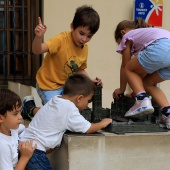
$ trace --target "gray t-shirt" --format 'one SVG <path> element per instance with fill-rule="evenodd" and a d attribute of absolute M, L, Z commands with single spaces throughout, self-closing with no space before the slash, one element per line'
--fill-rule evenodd
<path fill-rule="evenodd" d="M 47 151 L 48 149 L 52 149 L 61 144 L 61 142 L 63 135 L 66 130 L 69 130 L 73 132 L 77 132 L 84 133 L 90 128 L 91 124 L 89 121 L 88 121 L 80 114 L 78 109 L 73 102 L 63 99 L 58 96 L 55 96 L 40 109 L 36 114 L 30 123 L 28 128 L 26 128 L 22 134 L 20 136 L 20 141 L 24 141 L 32 139 L 33 140 L 33 144 L 37 143 L 37 149 L 44 151 Z"/>

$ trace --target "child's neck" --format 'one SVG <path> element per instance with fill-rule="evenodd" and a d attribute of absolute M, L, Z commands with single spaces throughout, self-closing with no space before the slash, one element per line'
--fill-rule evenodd
<path fill-rule="evenodd" d="M 2 128 L 2 126 L 0 126 L 0 133 L 1 133 L 7 136 L 11 136 L 11 131 L 8 129 Z"/>
<path fill-rule="evenodd" d="M 69 100 L 74 103 L 76 102 L 77 95 L 71 97 L 71 96 L 66 95 L 62 95 L 61 98 L 68 100 Z"/>

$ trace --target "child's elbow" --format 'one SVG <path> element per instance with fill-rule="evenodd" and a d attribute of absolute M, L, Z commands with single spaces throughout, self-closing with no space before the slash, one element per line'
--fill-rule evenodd
<path fill-rule="evenodd" d="M 38 50 L 34 48 L 32 48 L 32 50 L 35 55 L 39 55 L 42 54 L 41 51 Z"/>
<path fill-rule="evenodd" d="M 32 52 L 36 55 L 40 55 L 42 53 L 34 51 Z"/>

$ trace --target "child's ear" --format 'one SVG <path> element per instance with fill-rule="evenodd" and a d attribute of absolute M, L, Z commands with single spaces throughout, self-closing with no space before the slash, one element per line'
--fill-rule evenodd
<path fill-rule="evenodd" d="M 3 121 L 3 117 L 4 116 L 0 115 L 0 123 L 4 122 Z"/>
<path fill-rule="evenodd" d="M 121 32 L 121 35 L 123 35 L 127 32 L 124 30 L 119 31 Z"/>
<path fill-rule="evenodd" d="M 83 97 L 83 95 L 78 95 L 77 98 L 77 102 L 79 103 Z"/>
<path fill-rule="evenodd" d="M 74 30 L 73 23 L 71 23 L 70 26 L 71 31 L 73 31 Z"/>

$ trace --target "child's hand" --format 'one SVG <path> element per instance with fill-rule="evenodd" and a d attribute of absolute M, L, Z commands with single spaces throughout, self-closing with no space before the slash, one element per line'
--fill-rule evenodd
<path fill-rule="evenodd" d="M 43 37 L 45 32 L 46 32 L 46 27 L 47 29 L 46 25 L 43 25 L 40 17 L 38 17 L 38 24 L 35 29 L 35 33 L 37 37 L 42 38 Z"/>
<path fill-rule="evenodd" d="M 119 97 L 119 94 L 125 93 L 121 91 L 119 87 L 118 89 L 116 89 L 113 93 L 113 99 L 117 99 L 118 101 Z"/>
<path fill-rule="evenodd" d="M 30 141 L 21 142 L 19 145 L 19 150 L 21 157 L 26 157 L 24 158 L 30 159 L 33 154 L 35 149 L 36 149 L 37 145 L 32 146 L 33 144 L 32 140 Z"/>
<path fill-rule="evenodd" d="M 91 81 L 95 82 L 94 83 L 103 87 L 103 84 L 100 78 L 97 77 Z"/>
<path fill-rule="evenodd" d="M 103 123 L 103 128 L 104 128 L 111 123 L 112 123 L 112 119 L 110 118 L 105 118 L 101 120 L 102 125 Z"/>

